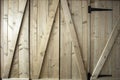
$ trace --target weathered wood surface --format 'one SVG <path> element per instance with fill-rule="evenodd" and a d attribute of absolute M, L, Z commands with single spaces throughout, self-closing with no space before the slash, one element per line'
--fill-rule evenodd
<path fill-rule="evenodd" d="M 116 39 L 118 36 L 120 32 L 120 16 L 117 22 L 116 20 L 116 22 L 115 26 L 114 26 L 109 38 L 108 39 L 108 40 L 103 50 L 99 60 L 98 59 L 97 65 L 96 65 L 92 74 L 92 78 L 90 79 L 97 79 L 97 78 L 100 73 L 101 69 L 102 69 L 104 64 L 105 64 L 106 59 L 107 59 L 112 48 Z"/>
<path fill-rule="evenodd" d="M 29 31 L 28 33 L 29 29 L 28 30 L 29 26 L 29 4 L 27 4 L 27 6 L 24 17 L 23 21 L 20 35 L 19 40 L 18 47 L 19 45 L 18 49 L 19 47 L 19 77 L 22 78 L 29 78 Z"/>
<path fill-rule="evenodd" d="M 4 8 L 3 13 L 4 14 L 2 19 L 3 21 L 3 26 L 5 27 L 2 27 L 2 31 L 4 32 L 0 32 L 5 35 L 4 38 L 0 39 L 2 40 L 0 41 L 4 43 L 1 45 L 3 48 L 1 52 L 2 56 L 2 67 L 3 65 L 2 72 L 2 77 L 16 77 L 14 76 L 18 77 L 17 73 L 18 74 L 19 74 L 18 71 L 19 71 L 18 66 L 18 38 L 21 38 L 18 35 L 20 34 L 20 30 L 22 26 L 22 22 L 27 21 L 23 19 L 24 12 L 26 15 L 26 11 L 25 8 L 27 4 L 27 1 L 25 0 L 23 2 L 25 4 L 22 4 L 22 7 L 25 9 L 21 10 L 23 8 L 20 8 L 20 11 L 18 7 L 14 7 L 17 6 L 19 1 L 21 2 L 20 0 L 12 0 L 10 1 L 6 0 L 1 2 L 5 5 L 1 6 Z M 28 61 L 29 62 L 24 62 L 26 65 L 25 64 L 24 70 L 27 69 L 25 70 L 29 69 L 28 67 L 29 65 L 28 63 L 30 62 Z M 27 23 L 24 23 L 25 27 L 27 27 Z M 8 8 L 8 4 L 10 4 L 9 7 L 9 11 Z M 27 44 L 23 43 L 21 44 L 23 44 L 27 46 Z M 22 54 L 27 54 L 26 52 Z M 27 19 L 28 19 L 27 15 L 26 18 Z M 26 31 L 24 34 L 27 33 Z M 22 39 L 24 40 L 23 36 Z M 8 52 L 9 47 L 10 49 Z M 21 3 L 18 4 L 21 5 Z M 24 32 L 26 30 L 25 28 Z M 21 58 L 21 59 L 25 60 L 22 58 Z M 26 66 L 27 64 L 28 64 L 28 66 Z M 10 40 L 12 41 L 8 41 L 9 40 Z M 28 70 L 27 72 L 29 73 Z M 23 27 L 22 29 L 24 29 Z M 7 43 L 9 42 L 9 44 Z M 27 57 L 26 59 L 28 59 Z M 9 25 L 8 24 L 9 22 Z M 9 27 L 9 30 L 8 28 Z M 13 70 L 10 70 L 11 69 Z"/>
<path fill-rule="evenodd" d="M 119 37 L 115 39 L 115 40 L 110 50 L 109 51 L 109 56 L 108 54 L 107 59 L 105 58 L 106 59 L 105 63 L 101 63 L 103 64 L 99 67 L 103 66 L 101 70 L 102 71 L 98 70 L 101 68 L 95 68 L 98 63 L 99 65 L 98 61 L 101 56 L 101 55 L 111 33 L 113 30 L 120 14 L 119 12 L 120 10 L 120 6 L 119 1 L 94 1 L 90 4 L 92 4 L 92 7 L 96 7 L 109 8 L 113 9 L 113 11 L 95 12 L 92 12 L 91 17 L 91 65 L 90 70 L 91 68 L 91 73 L 94 73 L 94 69 L 96 69 L 96 72 L 101 72 L 97 75 L 107 74 L 108 75 L 112 75 L 111 79 L 108 77 L 100 79 L 101 80 L 113 80 L 115 77 L 115 75 L 118 76 L 116 75 L 120 72 L 118 70 L 118 72 L 116 71 L 116 67 L 115 66 L 120 63 L 117 63 L 116 65 L 117 60 L 116 62 L 115 56 L 119 54 L 119 48 L 117 48 L 119 45 L 120 47 L 120 45 L 116 43 L 116 39 L 119 39 Z M 120 79 L 118 78 L 120 77 L 116 77 L 116 79 L 117 80 L 117 78 Z M 104 59 L 101 61 L 104 62 Z"/>
<path fill-rule="evenodd" d="M 76 56 L 77 60 L 76 58 L 77 62 L 77 66 L 79 67 L 78 70 L 81 75 L 81 78 L 84 80 L 88 79 L 87 78 L 87 74 L 84 63 L 83 64 L 82 52 L 81 47 L 79 43 L 80 43 L 78 39 L 78 35 L 76 31 L 76 29 L 71 16 L 70 9 L 69 9 L 67 0 L 61 0 L 61 4 L 64 16 L 65 16 L 65 21 L 67 26 L 70 31 L 72 41 L 74 45 L 75 52 Z"/>
<path fill-rule="evenodd" d="M 102 1 L 96 0 L 91 0 L 91 3 L 92 7 L 112 8 L 114 10 L 110 12 L 91 12 L 91 21 L 88 20 L 88 0 L 5 0 L 1 0 L 1 25 L 0 29 L 1 33 L 1 41 L 0 39 L 1 45 L 1 75 L 4 80 L 28 80 L 28 78 L 35 80 L 60 80 L 75 80 L 86 80 L 87 71 L 90 71 L 92 73 L 96 72 L 100 74 L 109 74 L 113 77 L 99 78 L 94 80 L 119 80 L 120 78 L 119 73 L 120 75 L 120 62 L 118 61 L 120 54 L 119 55 L 120 43 L 120 35 L 115 39 L 112 47 L 108 56 L 108 51 L 107 53 L 108 57 L 102 60 L 102 66 L 98 69 L 97 64 L 101 64 L 101 60 L 103 56 L 101 56 L 103 49 L 106 51 L 104 48 L 106 44 L 111 33 L 114 28 L 115 23 L 120 14 L 120 1 L 100 0 Z M 30 1 L 30 5 L 27 3 Z M 106 57 L 106 52 L 104 53 Z M 91 23 L 91 27 L 89 27 L 90 25 Z M 10 79 L 4 79 L 9 78 Z M 25 7 L 26 4 L 26 9 Z"/>
<path fill-rule="evenodd" d="M 31 55 L 30 60 L 31 77 L 33 78 L 37 78 L 42 77 L 40 78 L 56 77 L 56 79 L 59 75 L 58 69 L 59 67 L 59 41 L 58 43 L 59 39 L 59 13 L 58 7 L 59 0 L 53 1 L 55 0 L 48 1 L 50 0 L 35 0 L 31 2 L 31 14 L 30 31 L 30 51 Z M 43 9 L 44 7 L 44 11 Z M 56 50 L 55 48 L 56 46 Z M 54 57 L 55 56 L 57 57 Z M 35 64 L 37 65 L 34 65 Z"/>
<path fill-rule="evenodd" d="M 9 14 L 7 15 L 6 13 L 5 16 L 7 17 L 6 20 L 7 18 L 6 22 L 7 20 L 6 24 L 6 28 L 3 29 L 5 30 L 9 30 L 7 31 L 8 33 L 8 35 L 7 36 L 3 36 L 6 37 L 3 39 L 7 38 L 6 39 L 5 41 L 8 41 L 4 43 L 7 45 L 5 46 L 4 47 L 4 51 L 6 51 L 4 54 L 4 61 L 5 59 L 4 68 L 5 66 L 4 71 L 3 77 L 9 77 L 11 66 L 15 50 L 16 44 L 17 44 L 18 36 L 19 34 L 22 21 L 24 12 L 25 11 L 25 7 L 27 4 L 27 0 L 24 1 L 24 4 L 22 4 L 23 8 L 23 9 L 22 11 L 18 11 L 19 8 L 17 7 L 13 7 L 18 5 L 18 0 L 11 0 L 9 1 L 5 0 L 4 3 L 5 3 L 4 8 L 5 8 L 4 11 Z M 7 8 L 7 7 L 8 4 L 9 6 L 9 8 Z M 6 9 L 8 9 L 8 10 L 8 13 L 7 10 Z M 6 33 L 5 31 L 4 33 Z"/>

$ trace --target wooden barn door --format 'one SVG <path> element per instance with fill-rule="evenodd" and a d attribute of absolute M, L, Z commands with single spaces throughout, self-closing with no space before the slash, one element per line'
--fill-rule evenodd
<path fill-rule="evenodd" d="M 30 78 L 33 79 L 49 79 L 58 80 L 59 78 L 59 0 L 31 0 L 30 5 Z"/>
<path fill-rule="evenodd" d="M 89 14 L 91 14 L 90 18 L 91 16 L 91 67 L 90 65 L 91 73 L 92 73 L 91 80 L 120 80 L 120 65 L 119 61 L 120 51 L 120 19 L 120 1 L 118 0 L 91 0 L 91 8 L 111 9 L 112 9 L 112 11 L 108 10 L 110 11 L 93 11 Z"/>
<path fill-rule="evenodd" d="M 65 80 L 69 79 L 72 80 L 87 80 L 87 54 L 88 50 L 87 46 L 88 42 L 87 23 L 88 23 L 87 18 L 88 11 L 87 10 L 87 1 L 75 0 L 1 0 L 1 54 L 1 76 L 3 80 L 11 79 L 12 80 L 20 80 L 18 79 L 25 80 L 32 79 L 32 80 L 36 79 L 49 80 L 47 79 L 56 80 L 62 79 Z"/>
<path fill-rule="evenodd" d="M 29 35 L 28 37 L 29 33 L 29 2 L 26 0 L 1 0 L 1 44 L 1 72 L 2 78 L 8 78 L 13 77 L 28 78 L 29 76 Z"/>
<path fill-rule="evenodd" d="M 0 44 L 0 50 L 1 54 L 0 55 L 1 59 L 0 64 L 1 71 L 0 77 L 4 80 L 85 80 L 89 79 L 94 80 L 120 80 L 120 63 L 119 61 L 120 51 L 120 2 L 119 0 L 0 0 L 1 13 L 0 16 Z M 88 9 L 93 10 L 92 8 L 112 9 L 112 11 L 93 11 L 88 13 Z M 91 73 L 91 76 L 87 76 L 88 73 Z"/>
<path fill-rule="evenodd" d="M 49 80 L 47 79 L 58 80 L 59 78 L 59 0 L 0 0 L 1 4 L 1 44 L 1 67 L 0 67 L 2 71 L 0 72 L 2 73 L 1 76 L 3 80 L 27 80 L 32 79 L 32 80 L 36 79 Z"/>

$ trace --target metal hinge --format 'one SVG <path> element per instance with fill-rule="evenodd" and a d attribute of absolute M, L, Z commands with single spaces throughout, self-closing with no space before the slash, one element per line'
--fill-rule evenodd
<path fill-rule="evenodd" d="M 91 73 L 88 73 L 87 76 L 87 80 L 90 80 L 91 76 Z"/>
<path fill-rule="evenodd" d="M 103 77 L 112 77 L 112 75 L 99 75 L 98 78 Z"/>
<path fill-rule="evenodd" d="M 105 77 L 112 77 L 112 75 L 99 75 L 98 78 Z M 87 80 L 90 80 L 91 76 L 92 76 L 91 73 L 88 73 L 87 76 Z"/>
<path fill-rule="evenodd" d="M 112 11 L 112 9 L 108 9 L 98 8 L 93 8 L 90 6 L 88 6 L 88 13 L 91 13 L 93 11 Z"/>

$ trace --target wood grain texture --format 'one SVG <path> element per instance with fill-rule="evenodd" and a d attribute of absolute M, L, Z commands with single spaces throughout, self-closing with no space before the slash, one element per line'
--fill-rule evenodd
<path fill-rule="evenodd" d="M 10 77 L 15 77 L 15 78 L 19 77 L 19 61 L 18 63 L 19 59 L 19 52 L 18 48 L 19 50 L 18 44 L 16 41 L 16 46 L 13 57 L 10 71 L 9 76 Z M 19 2 L 18 4 L 19 0 L 13 0 L 10 2 L 11 6 L 10 4 L 11 8 L 11 10 L 12 12 L 13 10 L 13 14 L 11 11 L 11 15 L 12 13 L 11 17 L 12 18 L 7 20 L 10 20 L 11 20 L 11 22 L 9 21 L 11 23 L 13 21 L 14 23 L 15 24 L 16 24 L 15 20 L 16 18 L 17 17 L 13 15 L 17 13 Z M 12 38 L 12 34 L 14 34 L 14 32 L 12 31 L 7 31 L 10 33 L 11 32 L 10 36 L 11 34 L 10 38 L 11 37 L 10 39 L 7 40 L 13 39 Z M 14 28 L 14 25 L 10 24 L 13 26 L 10 27 Z M 10 45 L 13 45 L 11 44 L 13 43 L 9 42 Z M 9 3 L 8 6 L 9 8 Z M 9 13 L 9 11 L 7 12 Z M 9 2 L 9 1 L 8 0 L 8 2 Z M 16 6 L 16 7 L 15 8 L 15 6 Z M 10 16 L 9 14 L 8 15 Z M 9 34 L 8 33 L 8 35 L 9 35 Z"/>
<path fill-rule="evenodd" d="M 91 19 L 92 17 L 91 24 L 91 36 L 92 34 L 91 42 L 92 40 L 91 45 L 91 62 L 92 60 L 91 64 L 92 62 L 91 71 L 92 71 L 96 65 L 96 64 L 98 60 L 101 55 L 103 49 L 108 39 L 108 35 L 109 37 L 111 30 L 112 32 L 112 18 L 111 20 L 112 16 L 112 12 L 108 12 L 104 11 L 105 12 L 94 12 L 90 15 L 92 15 Z M 94 1 L 96 2 L 92 3 L 92 7 L 97 7 L 108 8 L 112 8 L 112 1 L 108 2 L 106 1 Z M 109 66 L 106 67 L 105 65 L 103 72 L 100 74 L 110 74 L 110 71 L 108 67 L 111 67 Z M 108 63 L 106 63 L 106 65 L 111 65 Z M 106 2 L 106 4 L 104 3 Z"/>
<path fill-rule="evenodd" d="M 2 24 L 1 25 L 5 27 L 1 27 L 1 34 L 3 34 L 3 36 L 0 36 L 4 38 L 1 38 L 1 44 L 2 42 L 1 47 L 2 47 L 1 51 L 1 55 L 2 59 L 1 57 L 2 65 L 1 64 L 2 69 L 2 76 L 3 78 L 3 74 L 5 69 L 4 66 L 5 62 L 4 59 L 6 54 L 7 56 L 7 38 L 8 34 L 6 33 L 8 28 L 8 1 L 2 1 L 3 5 L 2 4 L 3 9 L 2 18 Z M 5 6 L 7 7 L 4 7 Z M 3 61 L 4 61 L 4 62 L 3 63 Z"/>
<path fill-rule="evenodd" d="M 92 64 L 91 69 L 91 74 L 92 72 L 92 71 L 96 65 L 98 61 L 97 61 L 101 56 L 103 49 L 104 48 L 109 36 L 110 36 L 110 35 L 112 31 L 114 26 L 112 25 L 115 25 L 117 20 L 115 19 L 118 19 L 119 11 L 119 5 L 116 5 L 116 8 L 114 8 L 115 7 L 114 3 L 115 5 L 116 1 L 96 1 L 92 3 L 92 7 L 99 7 L 106 8 L 110 8 L 112 9 L 113 7 L 113 12 L 112 11 L 110 12 L 94 12 L 92 13 L 92 17 L 90 18 L 92 18 L 91 22 L 92 20 L 91 27 L 92 28 L 91 31 L 92 36 L 91 39 L 91 53 L 94 53 L 92 54 L 91 55 L 92 58 L 91 59 L 92 62 L 90 63 L 92 63 L 91 66 Z M 116 65 L 115 64 L 114 62 L 116 61 L 114 60 L 116 52 L 117 52 L 119 51 L 115 48 L 114 44 L 113 46 L 110 50 L 110 54 L 106 60 L 102 69 L 101 70 L 100 74 L 98 75 L 107 74 L 112 75 L 112 77 L 111 78 L 113 77 L 114 73 L 114 71 L 115 67 L 114 68 L 112 67 Z M 102 78 L 101 80 L 103 79 L 104 80 L 110 80 L 108 79 L 113 80 L 111 79 L 108 77 L 104 78 L 106 79 Z M 117 17 L 113 19 L 113 16 L 117 16 Z M 119 2 L 120 1 L 116 2 L 119 3 Z M 107 2 L 106 3 L 106 4 L 103 3 Z M 113 49 L 114 47 L 114 51 Z"/>
<path fill-rule="evenodd" d="M 93 80 L 120 80 L 120 64 L 119 60 L 120 52 L 120 34 L 117 35 L 117 38 L 112 38 L 115 36 L 111 36 L 111 38 L 115 43 L 107 41 L 120 14 L 120 1 L 110 0 L 91 0 L 91 4 L 89 0 L 1 0 L 1 24 L 0 28 L 1 34 L 0 38 L 1 52 L 0 57 L 1 55 L 1 75 L 4 80 L 29 80 L 27 79 L 36 80 L 86 80 L 86 76 L 87 72 L 93 73 L 98 75 L 112 75 L 112 77 L 101 77 Z M 111 8 L 114 10 L 106 13 L 106 11 L 100 12 L 93 12 L 88 15 L 88 6 L 90 3 L 92 7 Z M 25 10 L 26 1 L 30 1 L 30 6 L 28 10 L 28 4 Z M 113 44 L 112 47 L 108 47 L 104 48 L 107 43 Z M 105 55 L 100 56 L 104 53 Z M 102 53 L 103 49 L 105 51 Z M 98 65 L 102 63 L 102 65 Z M 91 15 L 91 20 L 90 18 Z M 18 36 L 19 33 L 19 38 Z"/>
<path fill-rule="evenodd" d="M 21 33 L 19 34 L 21 34 L 19 38 L 19 44 L 18 42 L 19 50 L 19 77 L 22 78 L 29 78 L 29 40 L 28 39 L 29 35 L 27 34 L 29 34 L 28 30 L 29 26 L 28 27 L 29 23 L 29 4 L 27 4 L 27 7 L 24 15 L 23 22 L 21 26 L 22 26 L 21 31 Z"/>
<path fill-rule="evenodd" d="M 83 58 L 83 62 L 84 60 L 83 54 L 84 56 L 83 49 L 83 39 L 82 41 L 83 37 L 83 33 L 82 18 L 82 1 L 76 0 L 68 0 L 68 3 L 71 15 L 73 22 L 75 26 L 74 26 L 76 29 L 76 34 L 79 35 L 78 38 L 79 44 L 81 48 L 82 53 L 81 53 Z M 71 67 L 72 71 L 72 73 L 71 71 L 72 75 L 71 77 L 73 78 L 71 79 L 81 79 L 81 76 L 78 70 L 79 70 L 79 67 L 77 65 L 76 53 L 74 49 L 74 44 L 71 40 L 71 44 L 70 44 L 72 48 L 71 50 L 70 48 L 72 55 L 71 63 L 72 65 L 72 69 Z M 70 36 L 71 38 L 71 35 Z"/>
<path fill-rule="evenodd" d="M 52 12 L 49 13 L 47 22 L 46 26 L 46 30 L 42 39 L 41 42 L 40 48 L 38 52 L 40 53 L 40 59 L 41 59 L 39 63 L 40 63 L 39 74 L 38 75 L 40 75 L 41 70 L 44 57 L 45 53 L 46 53 L 46 49 L 49 41 L 49 37 L 50 37 L 53 24 L 54 20 L 58 7 L 58 2 L 60 1 L 57 0 L 56 1 L 52 1 L 53 3 L 52 2 L 50 8 L 52 9 L 50 11 Z M 40 76 L 38 76 L 38 77 L 39 77 Z"/>
<path fill-rule="evenodd" d="M 37 13 L 37 9 L 38 3 L 37 5 L 38 1 L 39 0 L 31 0 L 30 7 L 31 11 L 30 9 L 30 15 L 31 13 L 30 17 L 31 21 L 30 19 L 30 72 L 31 70 L 30 74 L 31 78 L 36 78 L 38 74 L 37 70 L 38 72 L 38 69 L 39 66 L 38 65 L 39 65 L 37 55 L 38 57 L 37 50 L 37 41 L 36 43 L 37 39 L 36 41 L 37 37 L 37 34 L 36 36 L 37 30 L 37 16 L 38 18 Z M 36 65 L 34 65 L 35 63 Z"/>
<path fill-rule="evenodd" d="M 59 37 L 59 21 L 58 6 L 59 0 L 53 1 L 55 0 L 48 1 L 50 0 L 35 0 L 31 2 L 31 18 L 30 35 L 30 54 L 31 52 L 30 62 L 31 78 L 43 78 L 54 77 L 58 78 L 59 74 L 58 69 L 59 71 L 59 56 L 58 58 L 59 52 L 59 43 L 58 45 Z M 56 56 L 54 59 L 53 56 Z M 43 9 L 44 7 L 44 11 Z M 56 46 L 56 50 L 55 48 Z M 55 44 L 52 44 L 53 43 Z M 37 65 L 34 65 L 35 64 Z"/>
<path fill-rule="evenodd" d="M 64 13 L 63 14 L 63 10 L 61 7 L 61 18 L 60 16 L 61 21 L 59 22 L 61 22 L 60 26 L 61 30 L 61 41 L 60 39 L 61 44 L 61 48 L 60 48 L 61 50 L 60 55 L 61 53 L 60 60 L 60 75 L 61 73 L 60 78 L 63 79 L 80 79 L 81 77 L 81 76 L 78 70 L 79 70 L 79 67 L 77 66 L 76 53 L 74 49 L 72 48 L 74 48 L 74 44 L 71 39 L 71 33 L 67 27 L 67 22 L 66 24 L 65 17 L 67 15 L 63 15 Z M 88 23 L 87 18 L 87 1 L 73 0 L 68 0 L 67 3 L 68 1 L 68 6 L 70 10 L 71 18 L 72 16 L 73 24 L 76 26 L 74 26 L 76 29 L 76 33 L 78 36 L 79 45 L 80 45 L 82 53 L 81 53 L 83 58 L 83 62 L 84 62 L 86 69 L 87 67 L 87 46 L 88 46 L 87 42 L 88 42 L 86 38 L 88 37 L 87 34 L 88 25 L 86 24 Z M 71 57 L 72 55 L 72 59 Z M 82 16 L 83 15 L 85 16 Z M 65 47 L 67 48 L 64 48 Z M 83 48 L 84 47 L 86 48 Z"/>
<path fill-rule="evenodd" d="M 61 16 L 60 21 L 61 21 L 60 26 L 60 79 L 71 79 L 72 77 L 72 61 L 71 63 L 72 59 L 72 43 L 69 29 L 68 29 L 65 19 L 65 15 L 61 15 L 64 14 L 62 8 L 60 11 Z"/>
<path fill-rule="evenodd" d="M 74 44 L 74 48 L 76 52 L 77 62 L 78 68 L 79 66 L 79 71 L 83 80 L 86 80 L 87 78 L 85 67 L 82 59 L 84 59 L 82 57 L 82 53 L 81 48 L 79 44 L 78 38 L 76 33 L 76 29 L 73 23 L 72 19 L 68 5 L 68 4 L 66 0 L 62 0 L 61 3 L 61 4 L 65 18 L 65 20 L 67 24 L 68 28 L 70 31 L 72 40 Z M 66 16 L 66 14 L 67 14 L 67 15 Z"/>
<path fill-rule="evenodd" d="M 43 78 L 59 78 L 59 11 L 58 8 L 55 16 L 55 22 L 53 23 L 53 27 L 51 33 L 51 34 L 47 48 L 46 53 L 44 60 L 44 64 L 43 62 L 41 73 L 40 76 L 41 80 Z"/>
<path fill-rule="evenodd" d="M 1 56 L 0 61 L 0 75 L 1 73 L 0 77 L 2 77 L 4 67 L 2 66 L 4 66 L 3 61 L 4 60 L 3 57 L 4 57 L 3 50 L 4 52 L 3 47 L 4 47 L 3 44 L 4 43 L 3 40 L 4 42 L 3 38 L 0 38 L 1 43 L 0 41 L 1 45 L 0 43 L 1 48 L 0 53 L 1 53 L 0 58 Z M 1 25 L 0 26 L 4 26 L 3 25 L 3 21 L 4 22 L 3 18 L 4 12 L 3 14 L 4 10 L 3 8 L 5 7 L 3 7 L 4 5 L 3 1 L 0 1 L 1 5 L 1 16 L 0 14 L 1 18 Z M 1 33 L 0 37 L 5 37 L 1 34 L 3 33 L 3 28 L 1 27 L 0 29 L 1 29 L 0 33 Z"/>
<path fill-rule="evenodd" d="M 18 10 L 18 7 L 13 8 L 13 6 L 15 6 L 17 2 L 18 1 L 11 0 L 9 1 L 8 2 L 9 6 L 9 10 L 7 11 L 9 11 L 8 16 L 8 35 L 9 33 L 8 40 L 8 52 L 7 52 L 5 60 L 6 60 L 5 69 L 3 77 L 9 77 L 10 70 L 13 58 L 16 44 L 19 32 L 22 20 L 23 16 L 23 12 L 25 11 L 21 12 L 16 11 Z M 26 6 L 27 2 L 28 1 L 25 1 L 25 5 L 23 5 L 21 6 L 24 6 L 24 9 L 22 10 L 25 10 L 25 6 Z M 14 36 L 14 38 L 11 37 Z M 16 18 L 18 19 L 13 19 Z"/>
<path fill-rule="evenodd" d="M 91 60 L 92 58 L 91 62 L 92 60 L 91 64 L 92 62 L 91 71 L 92 71 L 94 67 L 95 67 L 98 60 L 107 41 L 108 39 L 108 37 L 112 29 L 112 19 L 109 18 L 112 18 L 112 14 L 111 13 L 113 12 L 109 12 L 103 11 L 105 12 L 93 12 L 91 15 L 91 37 L 92 35 L 91 40 L 92 41 L 91 44 L 92 44 L 91 47 Z M 98 7 L 107 8 L 111 8 L 111 4 L 110 6 L 109 4 L 113 2 L 107 2 L 108 5 L 106 5 L 105 2 L 107 1 L 94 1 L 96 2 L 92 3 L 92 7 Z"/>
<path fill-rule="evenodd" d="M 99 60 L 96 66 L 95 67 L 95 68 L 92 75 L 92 79 L 96 79 L 98 76 L 106 60 L 108 56 L 115 41 L 115 40 L 119 33 L 120 27 L 120 23 L 119 25 L 120 21 L 120 16 L 119 19 L 115 25 L 110 35 L 110 37 L 109 37 L 104 49 L 103 50 Z"/>
<path fill-rule="evenodd" d="M 120 55 L 119 56 L 120 51 L 119 53 L 120 47 L 120 43 L 119 45 L 120 39 L 120 34 L 119 34 L 116 40 L 115 41 L 115 42 L 112 49 L 109 57 L 111 57 L 112 60 L 111 65 L 112 63 L 112 67 L 115 67 L 111 69 L 113 77 L 113 78 L 117 78 L 120 79 L 119 73 L 120 73 L 119 67 L 120 63 L 118 60 Z M 115 1 L 113 4 L 113 24 L 114 26 L 120 14 L 120 1 Z"/>

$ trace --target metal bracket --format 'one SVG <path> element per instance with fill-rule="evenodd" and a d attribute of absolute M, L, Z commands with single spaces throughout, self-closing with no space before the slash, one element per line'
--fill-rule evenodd
<path fill-rule="evenodd" d="M 90 80 L 91 76 L 91 74 L 89 72 L 87 75 L 87 80 Z"/>
<path fill-rule="evenodd" d="M 112 75 L 99 75 L 98 78 L 103 77 L 112 77 Z"/>
<path fill-rule="evenodd" d="M 88 13 L 91 13 L 93 11 L 112 11 L 112 9 L 108 9 L 98 8 L 93 8 L 90 6 L 88 6 Z"/>
<path fill-rule="evenodd" d="M 98 78 L 105 77 L 112 77 L 112 75 L 99 75 Z M 87 80 L 90 80 L 91 76 L 92 76 L 91 73 L 88 73 L 87 76 Z"/>

